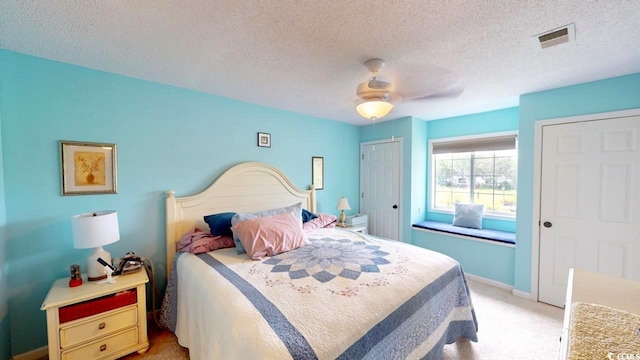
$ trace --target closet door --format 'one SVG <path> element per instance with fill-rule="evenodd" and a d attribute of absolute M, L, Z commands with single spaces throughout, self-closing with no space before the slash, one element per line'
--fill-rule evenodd
<path fill-rule="evenodd" d="M 542 153 L 539 282 L 539 301 L 558 306 L 564 305 L 569 268 L 573 267 L 619 277 L 640 280 L 640 187 L 640 116 L 543 126 Z"/>
<path fill-rule="evenodd" d="M 367 143 L 361 145 L 360 200 L 360 211 L 368 215 L 369 233 L 373 235 L 395 240 L 400 240 L 400 221 L 401 217 L 400 202 L 401 191 L 400 186 L 401 158 L 400 154 L 401 146 L 399 141 L 390 141 L 388 142 Z"/>

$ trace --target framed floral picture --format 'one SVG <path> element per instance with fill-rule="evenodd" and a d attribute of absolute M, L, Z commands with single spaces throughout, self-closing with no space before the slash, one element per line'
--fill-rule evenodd
<path fill-rule="evenodd" d="M 113 194 L 117 193 L 117 163 L 116 144 L 64 141 L 60 141 L 61 175 L 62 191 L 62 195 L 105 194 Z"/>

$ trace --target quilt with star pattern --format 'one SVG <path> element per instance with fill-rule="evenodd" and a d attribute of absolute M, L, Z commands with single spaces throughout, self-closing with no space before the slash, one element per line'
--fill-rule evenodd
<path fill-rule="evenodd" d="M 182 346 L 188 347 L 192 359 L 441 359 L 444 345 L 462 338 L 477 341 L 477 323 L 467 283 L 459 263 L 446 255 L 401 242 L 377 238 L 336 228 L 315 230 L 307 233 L 311 244 L 258 261 L 236 253 L 234 248 L 199 254 L 183 253 L 176 257 L 163 304 L 161 318 L 164 325 L 174 332 Z"/>

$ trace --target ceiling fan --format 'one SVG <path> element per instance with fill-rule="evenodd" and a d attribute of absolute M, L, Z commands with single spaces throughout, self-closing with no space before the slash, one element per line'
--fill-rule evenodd
<path fill-rule="evenodd" d="M 447 97 L 458 97 L 464 90 L 464 86 L 460 79 L 438 91 L 423 95 L 413 96 L 407 99 L 403 99 L 402 93 L 396 90 L 393 84 L 389 82 L 377 79 L 377 75 L 385 64 L 384 60 L 379 58 L 374 58 L 366 61 L 364 65 L 372 74 L 370 80 L 361 83 L 357 86 L 356 93 L 358 97 L 362 100 L 356 107 L 357 112 L 365 118 L 375 120 L 387 115 L 393 109 L 394 105 L 401 102 L 426 100 L 429 99 Z"/>

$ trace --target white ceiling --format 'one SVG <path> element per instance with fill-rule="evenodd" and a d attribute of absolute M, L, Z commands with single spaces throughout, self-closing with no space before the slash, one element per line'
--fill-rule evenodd
<path fill-rule="evenodd" d="M 640 72 L 640 0 L 506 0 L 474 1 L 279 0 L 153 1 L 149 0 L 73 1 L 1 0 L 0 5 L 0 48 L 119 74 L 200 91 L 318 117 L 360 125 L 371 122 L 358 116 L 355 110 L 357 85 L 370 76 L 362 63 L 371 57 L 381 57 L 387 61 L 379 78 L 390 80 L 405 99 L 437 93 L 459 80 L 466 88 L 458 97 L 399 103 L 385 120 L 410 115 L 427 120 L 518 106 L 518 95 L 616 76 Z M 575 22 L 576 41 L 542 50 L 532 36 Z"/>

